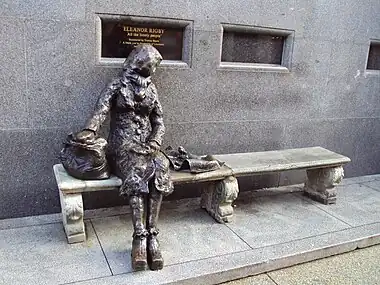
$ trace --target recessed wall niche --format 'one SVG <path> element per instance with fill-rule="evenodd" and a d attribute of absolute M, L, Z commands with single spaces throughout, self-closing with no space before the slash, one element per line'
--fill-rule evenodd
<path fill-rule="evenodd" d="M 367 70 L 380 70 L 380 40 L 372 40 L 370 43 L 369 54 L 368 52 Z"/>
<path fill-rule="evenodd" d="M 247 68 L 262 71 L 289 71 L 291 66 L 291 59 L 293 47 L 294 35 L 294 31 L 290 30 L 236 25 L 222 24 L 223 32 L 221 56 L 221 68 Z"/>
<path fill-rule="evenodd" d="M 190 60 L 192 41 L 192 21 L 167 19 L 117 15 L 107 15 L 99 14 L 97 20 L 98 56 L 99 64 L 120 66 L 133 48 L 139 44 L 150 44 L 157 48 L 164 58 L 161 66 L 169 66 L 186 67 L 190 65 Z"/>

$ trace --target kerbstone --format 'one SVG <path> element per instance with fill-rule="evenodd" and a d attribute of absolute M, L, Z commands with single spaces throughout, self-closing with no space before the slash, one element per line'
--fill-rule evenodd
<path fill-rule="evenodd" d="M 232 281 L 225 283 L 219 284 L 222 285 L 277 285 L 266 275 L 258 275 L 260 276 L 249 277 L 249 278 Z"/>
<path fill-rule="evenodd" d="M 373 247 L 336 256 L 326 259 L 319 260 L 315 262 L 302 264 L 297 266 L 268 273 L 271 278 L 278 284 L 285 285 L 327 284 L 368 285 L 372 284 L 374 285 L 380 283 L 380 269 L 378 265 L 378 259 L 380 252 L 380 246 Z"/>
<path fill-rule="evenodd" d="M 185 208 L 183 211 L 162 211 L 159 224 L 160 232 L 159 238 L 165 261 L 165 266 L 170 267 L 170 265 L 236 252 L 243 251 L 251 248 L 223 224 L 218 224 L 204 211 L 200 209 L 194 210 Z M 133 230 L 130 216 L 119 216 L 92 220 L 96 231 L 104 251 L 113 273 L 117 274 L 131 272 L 130 248 Z"/>
<path fill-rule="evenodd" d="M 62 227 L 60 223 L 47 225 L 26 227 L 22 228 L 4 230 L 0 230 L 0 247 L 1 245 L 0 257 L 2 261 L 0 280 L 0 284 L 33 284 L 37 285 L 42 284 L 61 284 L 94 278 L 97 278 L 111 275 L 105 258 L 90 223 L 87 224 L 87 228 L 88 240 L 84 243 L 76 245 L 68 245 Z"/>

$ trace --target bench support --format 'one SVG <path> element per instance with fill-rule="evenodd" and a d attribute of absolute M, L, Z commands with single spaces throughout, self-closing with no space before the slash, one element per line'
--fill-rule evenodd
<path fill-rule="evenodd" d="M 232 222 L 233 210 L 232 204 L 237 197 L 239 192 L 238 183 L 236 177 L 230 176 L 221 181 L 217 181 L 210 183 L 208 187 L 205 187 L 202 192 L 201 203 L 201 207 L 205 209 L 215 220 L 221 223 Z"/>
<path fill-rule="evenodd" d="M 63 219 L 63 224 L 67 238 L 69 244 L 73 243 L 84 242 L 86 239 L 85 228 L 83 219 L 84 213 L 82 194 L 65 194 L 60 191 L 60 197 Z"/>
<path fill-rule="evenodd" d="M 305 184 L 304 190 L 304 194 L 315 200 L 324 204 L 336 204 L 336 198 L 337 192 L 335 186 L 339 184 L 343 178 L 344 172 L 342 165 L 338 167 L 329 168 L 313 169 L 307 170 L 307 180 Z"/>

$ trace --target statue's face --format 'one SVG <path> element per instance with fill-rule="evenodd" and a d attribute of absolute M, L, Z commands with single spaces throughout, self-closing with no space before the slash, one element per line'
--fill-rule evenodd
<path fill-rule="evenodd" d="M 148 45 L 138 46 L 134 51 L 133 50 L 127 59 L 125 65 L 133 70 L 137 73 L 144 77 L 148 77 L 153 75 L 161 61 L 162 57 L 158 51 L 152 46 Z"/>
<path fill-rule="evenodd" d="M 139 74 L 144 77 L 148 77 L 154 74 L 158 65 L 158 64 L 153 61 L 153 60 L 147 60 L 149 61 L 142 62 L 140 66 L 134 70 Z"/>

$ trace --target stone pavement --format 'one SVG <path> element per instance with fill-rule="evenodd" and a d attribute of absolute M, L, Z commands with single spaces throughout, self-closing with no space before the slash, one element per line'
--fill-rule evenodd
<path fill-rule="evenodd" d="M 278 269 L 332 255 L 346 252 L 380 243 L 380 175 L 369 176 L 345 179 L 338 190 L 338 200 L 336 205 L 325 206 L 310 200 L 297 191 L 302 189 L 298 186 L 294 186 L 241 193 L 236 203 L 234 222 L 227 224 L 218 224 L 205 212 L 199 208 L 199 199 L 193 199 L 164 203 L 161 218 L 161 243 L 166 263 L 166 267 L 161 272 L 145 272 L 131 273 L 130 258 L 130 251 L 132 228 L 127 208 L 86 211 L 86 228 L 88 239 L 85 243 L 69 245 L 66 240 L 59 214 L 7 220 L 0 220 L 0 284 L 76 284 L 80 285 L 125 284 L 215 284 L 272 271 L 269 276 L 279 284 L 321 284 L 318 278 L 327 277 L 325 270 L 316 271 L 315 275 L 310 275 L 306 265 L 297 271 L 297 267 L 274 271 Z M 296 283 L 295 275 L 309 274 L 309 283 Z M 261 278 L 263 282 L 251 284 L 272 284 L 268 274 L 254 278 Z M 294 276 L 286 275 L 287 270 L 295 270 Z"/>

